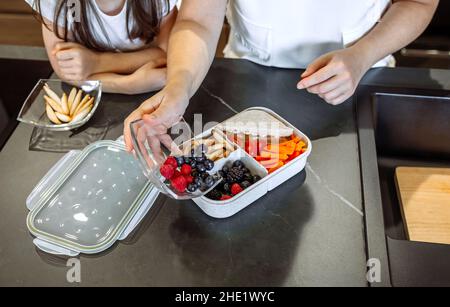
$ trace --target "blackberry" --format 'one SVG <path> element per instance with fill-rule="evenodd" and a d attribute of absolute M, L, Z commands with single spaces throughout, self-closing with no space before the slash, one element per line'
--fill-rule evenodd
<path fill-rule="evenodd" d="M 248 172 L 244 174 L 244 176 L 243 180 L 246 181 L 251 182 L 249 183 L 254 183 L 254 178 L 253 178 L 254 176 L 249 172 Z"/>
<path fill-rule="evenodd" d="M 240 185 L 244 190 L 248 188 L 252 185 L 249 181 L 243 181 Z"/>
<path fill-rule="evenodd" d="M 253 182 L 255 183 L 261 180 L 262 179 L 261 176 L 257 175 L 254 175 L 253 178 Z"/>
<path fill-rule="evenodd" d="M 207 198 L 214 200 L 220 200 L 222 197 L 222 193 L 216 189 L 213 190 L 206 195 Z"/>
<path fill-rule="evenodd" d="M 230 194 L 231 192 L 231 185 L 229 183 L 225 183 L 222 185 L 222 189 L 225 193 L 226 194 Z"/>
<path fill-rule="evenodd" d="M 241 168 L 237 167 L 232 167 L 228 173 L 226 178 L 228 183 L 238 183 L 243 181 L 244 177 L 244 172 Z"/>
<path fill-rule="evenodd" d="M 233 163 L 233 167 L 244 169 L 245 167 L 245 165 L 242 161 L 238 160 Z"/>

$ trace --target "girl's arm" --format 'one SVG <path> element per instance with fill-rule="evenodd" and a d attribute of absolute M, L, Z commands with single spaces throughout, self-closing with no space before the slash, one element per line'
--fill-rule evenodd
<path fill-rule="evenodd" d="M 90 78 L 102 81 L 104 92 L 130 94 L 128 95 L 139 94 L 159 90 L 165 86 L 166 82 L 167 69 L 166 68 L 166 52 L 170 35 L 177 16 L 177 9 L 174 9 L 170 14 L 163 19 L 161 26 L 160 33 L 153 43 L 162 55 L 158 57 L 147 57 L 143 65 L 132 73 L 127 75 L 124 75 L 110 72 L 91 75 Z M 117 58 L 112 61 L 118 61 Z M 131 53 L 128 55 L 132 55 L 135 53 Z"/>
<path fill-rule="evenodd" d="M 44 20 L 45 24 L 42 25 L 43 38 L 46 50 L 53 69 L 60 79 L 67 81 L 76 81 L 88 79 L 91 75 L 103 72 L 132 73 L 149 63 L 153 63 L 156 67 L 160 67 L 161 63 L 166 61 L 166 55 L 164 51 L 159 48 L 155 47 L 127 53 L 99 53 L 88 49 L 81 45 L 74 43 L 67 43 L 60 39 L 49 29 L 53 29 L 53 24 L 48 20 Z M 64 51 L 56 52 L 54 50 L 65 49 Z M 97 62 L 99 57 L 101 57 L 101 63 Z"/>
<path fill-rule="evenodd" d="M 150 61 L 160 60 L 166 57 L 165 51 L 157 47 L 152 47 L 136 51 L 119 53 L 113 52 L 97 52 L 89 49 L 82 45 L 71 42 L 58 42 L 52 52 L 56 57 L 63 72 L 70 76 L 73 80 L 83 80 L 94 74 L 108 72 L 122 74 L 128 74 L 132 73 Z"/>

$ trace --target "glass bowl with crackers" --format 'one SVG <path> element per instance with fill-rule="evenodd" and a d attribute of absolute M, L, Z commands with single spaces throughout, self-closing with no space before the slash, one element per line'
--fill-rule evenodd
<path fill-rule="evenodd" d="M 18 121 L 38 127 L 54 131 L 67 131 L 76 129 L 84 125 L 91 119 L 98 107 L 101 100 L 102 92 L 102 86 L 100 81 L 82 81 L 72 85 L 59 80 L 40 79 L 24 103 L 18 117 Z"/>

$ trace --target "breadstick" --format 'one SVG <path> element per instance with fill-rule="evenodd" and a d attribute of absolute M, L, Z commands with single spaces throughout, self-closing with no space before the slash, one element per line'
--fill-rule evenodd
<path fill-rule="evenodd" d="M 68 102 L 69 112 L 70 112 L 71 107 L 74 102 L 76 96 L 78 91 L 77 88 L 73 87 L 71 91 L 68 98 Z"/>
<path fill-rule="evenodd" d="M 91 110 L 91 107 L 90 107 L 86 109 L 81 112 L 72 119 L 71 123 L 76 123 L 81 121 L 88 115 Z"/>
<path fill-rule="evenodd" d="M 62 124 L 60 120 L 58 118 L 52 108 L 49 104 L 46 104 L 46 112 L 48 117 L 51 122 L 58 125 Z"/>
<path fill-rule="evenodd" d="M 60 104 L 59 104 L 49 97 L 48 96 L 44 96 L 44 98 L 47 104 L 56 112 L 60 113 L 64 113 L 64 112 Z"/>
<path fill-rule="evenodd" d="M 68 98 L 66 94 L 64 92 L 61 99 L 61 105 L 64 112 L 63 113 L 63 114 L 68 115 L 69 115 L 70 111 L 70 109 L 68 105 Z"/>
<path fill-rule="evenodd" d="M 72 104 L 70 110 L 70 114 L 68 115 L 72 116 L 74 113 L 79 104 L 80 104 L 83 92 L 81 91 L 83 90 L 79 90 Z"/>
<path fill-rule="evenodd" d="M 92 107 L 94 102 L 94 97 L 91 98 L 91 99 L 84 104 L 79 106 L 78 109 L 77 111 L 76 109 L 74 116 L 76 116 L 87 108 Z"/>
<path fill-rule="evenodd" d="M 71 120 L 70 116 L 56 112 L 55 114 L 58 119 L 62 122 L 67 123 L 71 121 Z"/>
<path fill-rule="evenodd" d="M 92 98 L 88 95 L 79 103 L 78 107 L 75 110 L 72 116 L 76 116 L 88 103 L 92 100 L 93 102 L 93 98 Z"/>
<path fill-rule="evenodd" d="M 47 95 L 60 105 L 61 105 L 61 100 L 59 96 L 52 90 L 51 89 L 48 85 L 49 84 L 45 84 L 43 88 Z"/>

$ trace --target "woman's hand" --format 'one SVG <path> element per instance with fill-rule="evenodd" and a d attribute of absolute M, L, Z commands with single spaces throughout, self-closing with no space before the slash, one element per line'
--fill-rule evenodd
<path fill-rule="evenodd" d="M 72 43 L 60 42 L 62 43 L 57 43 L 53 51 L 54 56 L 56 57 L 60 72 L 62 78 L 69 81 L 80 81 L 88 79 L 92 75 L 99 72 L 97 69 L 97 63 L 99 63 L 100 54 L 76 43 Z"/>
<path fill-rule="evenodd" d="M 180 121 L 189 103 L 189 98 L 186 91 L 177 86 L 167 86 L 163 90 L 144 102 L 141 106 L 128 116 L 124 124 L 124 136 L 127 150 L 132 152 L 133 148 L 131 133 L 130 124 L 140 119 L 144 120 L 147 130 L 151 130 L 152 134 L 156 136 L 162 136 L 167 134 L 167 132 L 172 126 Z"/>
<path fill-rule="evenodd" d="M 328 53 L 322 56 L 311 63 L 302 75 L 302 79 L 298 84 L 298 89 L 305 89 L 309 92 L 318 95 L 323 99 L 330 104 L 335 105 L 341 104 L 353 95 L 361 79 L 371 65 L 365 64 L 363 60 L 364 56 L 356 53 L 356 49 L 349 48 Z"/>

